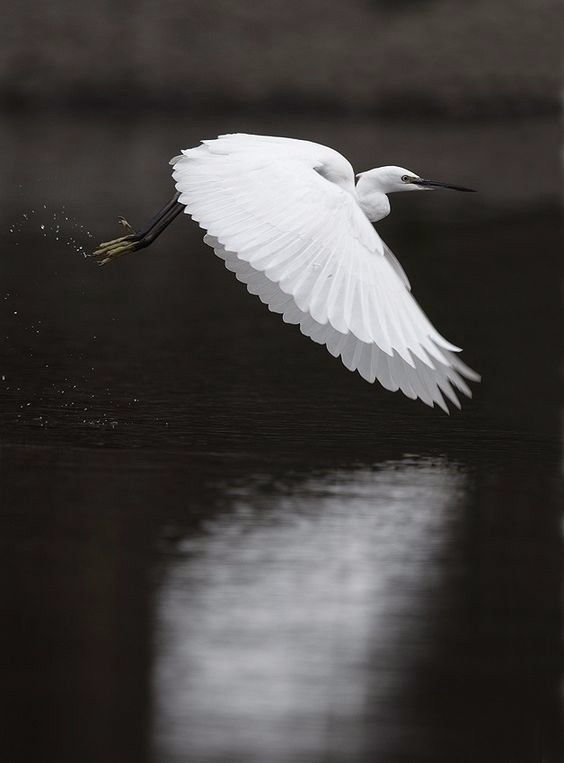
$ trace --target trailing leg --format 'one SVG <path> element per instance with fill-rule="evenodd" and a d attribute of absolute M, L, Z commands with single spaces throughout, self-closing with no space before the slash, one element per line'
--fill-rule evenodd
<path fill-rule="evenodd" d="M 134 232 L 125 236 L 106 242 L 101 243 L 98 248 L 91 254 L 99 259 L 98 264 L 103 265 L 107 264 L 116 258 L 139 250 L 148 247 L 184 209 L 184 205 L 178 202 L 180 194 L 176 193 L 174 197 L 158 212 L 140 232 Z M 127 222 L 121 219 L 121 223 L 129 227 Z"/>

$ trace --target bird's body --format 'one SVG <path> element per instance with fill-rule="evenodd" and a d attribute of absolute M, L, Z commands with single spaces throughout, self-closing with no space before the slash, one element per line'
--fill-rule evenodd
<path fill-rule="evenodd" d="M 372 224 L 390 213 L 389 192 L 445 185 L 424 180 L 403 168 L 385 167 L 361 173 L 357 184 L 352 166 L 340 153 L 319 144 L 287 138 L 234 134 L 207 141 L 170 160 L 178 193 L 176 203 L 206 230 L 204 240 L 247 287 L 286 322 L 299 325 L 301 332 L 326 348 L 330 353 L 371 383 L 377 379 L 388 390 L 400 389 L 409 397 L 448 410 L 444 397 L 459 407 L 456 391 L 472 395 L 465 380 L 480 378 L 457 357 L 458 349 L 437 332 L 412 297 L 407 276 Z M 107 260 L 120 252 L 112 241 L 98 250 Z"/>

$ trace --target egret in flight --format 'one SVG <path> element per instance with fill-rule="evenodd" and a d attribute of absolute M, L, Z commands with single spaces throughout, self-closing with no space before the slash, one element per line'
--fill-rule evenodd
<path fill-rule="evenodd" d="M 376 168 L 355 175 L 351 164 L 337 151 L 312 142 L 288 138 L 229 133 L 186 150 L 171 160 L 177 193 L 143 230 L 101 244 L 94 253 L 101 265 L 150 245 L 181 211 L 188 213 L 206 232 L 204 241 L 247 288 L 287 323 L 299 325 L 302 334 L 323 345 L 351 371 L 357 370 L 367 382 L 379 381 L 388 391 L 400 390 L 411 399 L 418 398 L 431 407 L 436 404 L 449 413 L 445 399 L 460 408 L 457 392 L 472 396 L 467 381 L 479 381 L 480 377 L 456 355 L 461 350 L 438 333 L 412 296 L 410 283 L 402 267 L 372 225 L 390 214 L 389 193 L 443 189 L 467 192 L 471 189 L 422 178 L 414 172 L 393 165 Z"/>

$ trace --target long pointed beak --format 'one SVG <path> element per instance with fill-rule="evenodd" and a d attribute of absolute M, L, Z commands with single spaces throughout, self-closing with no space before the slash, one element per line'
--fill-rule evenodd
<path fill-rule="evenodd" d="M 411 181 L 413 184 L 424 187 L 433 188 L 440 188 L 453 190 L 463 192 L 475 192 L 475 189 L 471 189 L 466 187 L 452 185 L 439 181 L 430 180 L 417 178 Z"/>

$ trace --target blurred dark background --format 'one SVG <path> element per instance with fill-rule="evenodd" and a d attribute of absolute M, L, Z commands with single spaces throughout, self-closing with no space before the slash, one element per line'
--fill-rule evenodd
<path fill-rule="evenodd" d="M 303 0 L 299 5 L 273 0 L 256 3 L 222 0 L 94 2 L 87 6 L 63 0 L 41 4 L 24 0 L 7 7 L 1 33 L 0 94 L 5 104 L 20 108 L 101 107 L 167 109 L 214 109 L 292 110 L 411 115 L 421 113 L 482 118 L 556 113 L 559 109 L 561 32 L 561 4 L 555 0 L 480 0 L 470 3 L 459 0 L 358 0 L 348 3 Z"/>
<path fill-rule="evenodd" d="M 543 1 L 356 0 L 352 2 L 160 2 L 29 3 L 25 0 L 4 10 L 0 34 L 0 247 L 0 489 L 4 627 L 0 630 L 5 708 L 1 760 L 49 763 L 218 762 L 560 763 L 564 758 L 561 723 L 562 463 L 562 249 L 560 112 L 562 7 Z M 416 296 L 443 334 L 464 347 L 464 359 L 484 375 L 473 399 L 450 417 L 364 382 L 249 296 L 202 242 L 202 231 L 183 216 L 146 252 L 101 269 L 83 255 L 118 233 L 120 213 L 138 226 L 172 195 L 168 158 L 205 137 L 238 130 L 313 139 L 342 151 L 358 170 L 389 163 L 479 189 L 479 194 L 407 194 L 378 228 L 407 270 Z"/>

